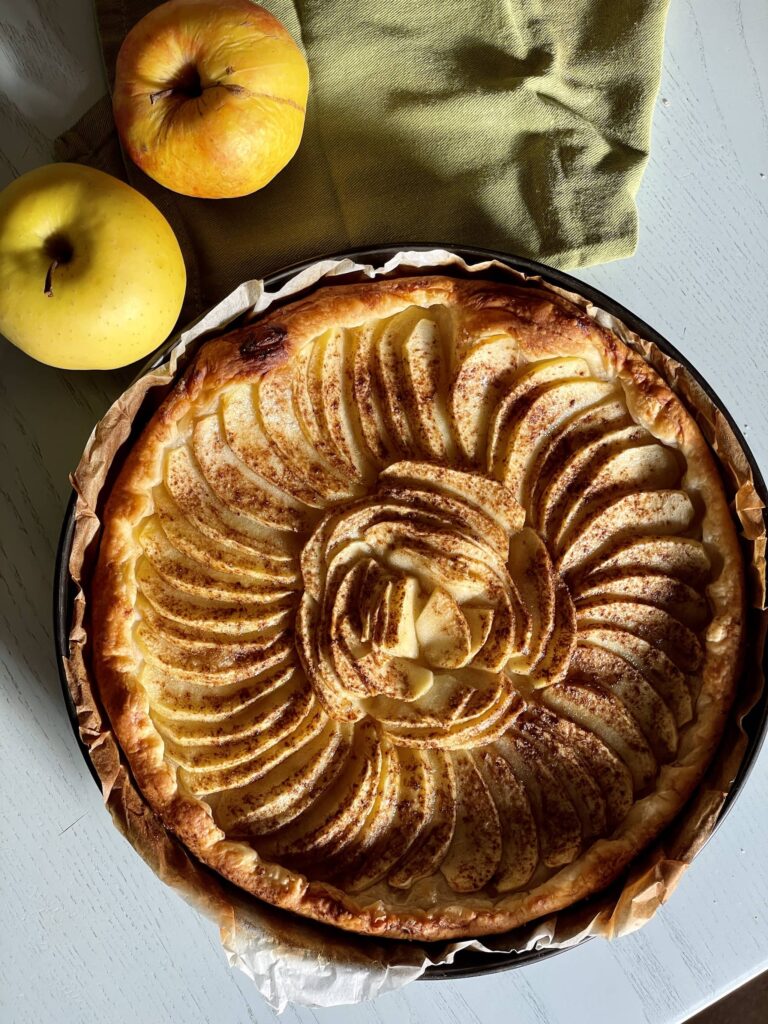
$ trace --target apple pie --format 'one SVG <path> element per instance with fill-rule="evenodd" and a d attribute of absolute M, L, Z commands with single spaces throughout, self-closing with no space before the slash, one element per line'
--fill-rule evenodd
<path fill-rule="evenodd" d="M 201 861 L 264 901 L 349 930 L 403 938 L 433 939 L 500 932 L 562 908 L 607 886 L 677 814 L 700 780 L 723 729 L 738 676 L 744 633 L 744 572 L 736 531 L 711 453 L 688 410 L 643 358 L 568 302 L 538 288 L 437 275 L 322 287 L 252 323 L 206 342 L 132 447 L 106 504 L 97 570 L 90 595 L 94 669 L 99 692 L 137 785 L 164 823 Z"/>

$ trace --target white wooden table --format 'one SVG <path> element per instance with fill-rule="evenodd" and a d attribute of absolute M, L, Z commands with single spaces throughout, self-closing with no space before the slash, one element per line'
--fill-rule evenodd
<path fill-rule="evenodd" d="M 0 344 L 0 835 L 0 1020 L 5 1024 L 134 1024 L 269 1021 L 275 1016 L 242 975 L 228 969 L 214 929 L 157 880 L 113 828 L 72 737 L 60 695 L 51 641 L 51 588 L 57 534 L 68 492 L 67 478 L 94 423 L 131 374 L 67 374 L 35 364 L 5 343 Z M 672 0 L 662 88 L 655 118 L 653 154 L 640 194 L 641 245 L 635 258 L 580 274 L 656 326 L 691 358 L 735 414 L 765 471 L 768 467 L 768 109 L 768 7 L 763 0 Z M 668 906 L 644 930 L 610 945 L 598 941 L 521 971 L 451 983 L 419 983 L 365 1006 L 319 1011 L 287 1009 L 284 1020 L 305 1022 L 543 1024 L 663 1024 L 682 1020 L 768 967 L 768 752 L 766 748 L 727 823 L 700 856 Z M 89 0 L 0 0 L 0 184 L 50 158 L 50 141 L 102 94 L 104 84 Z"/>

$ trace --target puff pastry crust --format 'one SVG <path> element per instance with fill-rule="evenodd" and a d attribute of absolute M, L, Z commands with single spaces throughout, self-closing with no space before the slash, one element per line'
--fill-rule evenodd
<path fill-rule="evenodd" d="M 433 275 L 327 287 L 205 344 L 132 448 L 106 504 L 98 565 L 90 592 L 95 680 L 114 730 L 147 803 L 196 856 L 237 885 L 268 902 L 346 929 L 399 938 L 433 939 L 500 933 L 601 890 L 674 818 L 701 778 L 723 729 L 739 671 L 744 623 L 743 566 L 734 525 L 711 453 L 687 409 L 643 359 L 564 300 L 533 288 Z"/>

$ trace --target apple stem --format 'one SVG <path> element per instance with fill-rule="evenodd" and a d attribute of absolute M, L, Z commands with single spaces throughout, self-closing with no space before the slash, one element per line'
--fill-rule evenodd
<path fill-rule="evenodd" d="M 219 80 L 208 85 L 203 85 L 198 82 L 197 86 L 193 92 L 189 86 L 176 85 L 147 94 L 152 105 L 158 101 L 177 94 L 184 95 L 190 98 L 198 98 L 206 89 L 221 87 L 236 95 L 248 94 L 249 90 L 242 86 L 232 83 L 225 83 Z M 228 67 L 224 73 L 228 74 L 234 72 L 234 68 Z"/>
<path fill-rule="evenodd" d="M 174 88 L 169 88 L 162 90 L 158 91 L 149 94 L 149 99 L 151 104 L 153 104 L 157 101 L 173 94 L 175 90 Z"/>
<path fill-rule="evenodd" d="M 49 297 L 53 297 L 53 286 L 52 281 L 53 273 L 60 264 L 58 259 L 54 258 L 48 268 L 45 279 L 44 290 L 44 294 Z"/>

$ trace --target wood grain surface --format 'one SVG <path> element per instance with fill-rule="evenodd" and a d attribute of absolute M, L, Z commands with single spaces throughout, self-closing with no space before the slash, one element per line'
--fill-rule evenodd
<path fill-rule="evenodd" d="M 94 423 L 134 372 L 71 374 L 36 365 L 7 343 L 0 343 L 0 1009 L 2 1024 L 166 1024 L 234 1024 L 271 1021 L 275 1016 L 242 973 L 229 970 L 215 929 L 159 882 L 113 828 L 72 738 L 60 694 L 51 638 L 51 596 L 55 546 L 69 488 L 67 478 Z M 662 87 L 656 111 L 652 157 L 640 192 L 641 243 L 634 259 L 581 272 L 580 276 L 612 295 L 661 331 L 693 361 L 734 413 L 764 470 L 768 468 L 768 6 L 764 0 L 672 0 Z M 686 1018 L 768 966 L 768 749 L 764 751 L 730 818 L 687 873 L 673 899 L 646 928 L 613 944 L 595 941 L 544 963 L 500 975 L 451 983 L 421 983 L 363 1006 L 326 1010 L 288 1009 L 282 1019 L 290 1024 L 582 1024 L 670 1024 Z M 52 138 L 78 117 L 104 90 L 90 0 L 0 0 L 0 185 L 50 158 Z"/>

